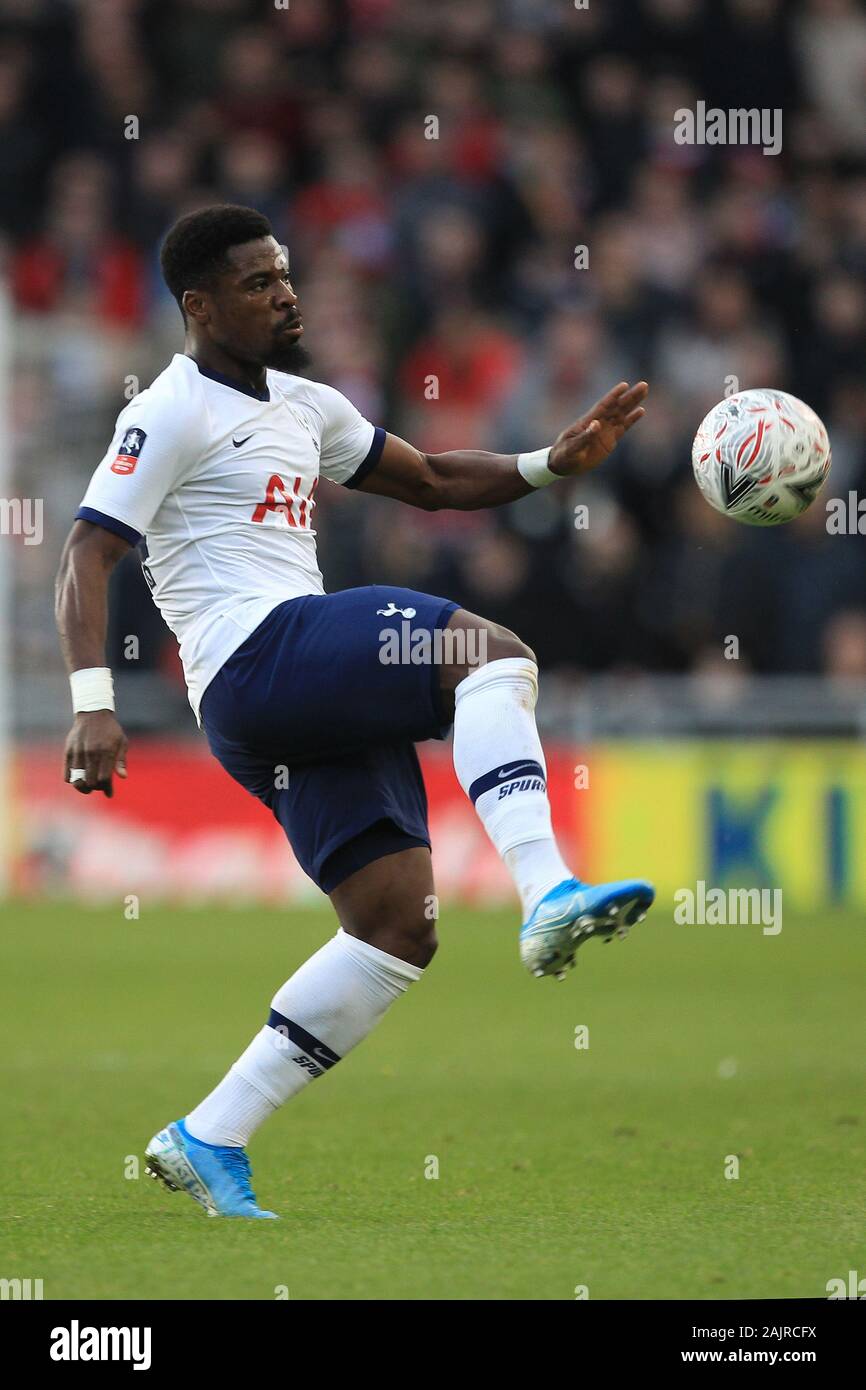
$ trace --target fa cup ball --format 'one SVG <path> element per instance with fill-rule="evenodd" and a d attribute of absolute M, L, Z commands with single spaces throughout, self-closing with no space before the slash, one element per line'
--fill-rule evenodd
<path fill-rule="evenodd" d="M 831 450 L 826 428 L 814 410 L 790 394 L 768 387 L 741 391 L 724 399 L 709 412 L 698 429 L 692 448 L 692 463 L 698 486 L 709 503 L 721 513 L 747 525 L 770 526 L 790 521 L 809 507 L 821 489 L 831 466 Z"/>

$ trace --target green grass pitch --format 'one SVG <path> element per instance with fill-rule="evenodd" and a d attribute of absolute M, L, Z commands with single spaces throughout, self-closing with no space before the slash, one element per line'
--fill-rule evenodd
<path fill-rule="evenodd" d="M 866 1109 L 862 1095 L 866 933 L 863 922 L 842 914 L 786 923 L 777 938 L 745 926 L 676 926 L 663 904 L 621 944 L 587 943 L 566 983 L 530 979 L 516 957 L 516 913 L 442 910 L 439 957 L 368 1041 L 271 1120 L 251 1143 L 256 1194 L 284 1218 L 277 1224 L 209 1220 L 185 1195 L 167 1193 L 143 1174 L 142 1148 L 154 1130 L 188 1110 L 211 1087 L 260 1025 L 275 987 L 335 929 L 329 911 L 147 908 L 127 922 L 121 908 L 11 905 L 0 912 L 0 1064 L 3 1076 L 0 1179 L 0 1277 L 43 1278 L 45 1298 L 273 1299 L 286 1290 L 290 1299 L 573 1299 L 579 1285 L 594 1299 L 824 1297 L 827 1279 L 866 1269 Z M 730 1155 L 739 1157 L 739 1178 L 724 1177 Z M 579 1026 L 588 1028 L 588 1049 L 574 1047 Z"/>

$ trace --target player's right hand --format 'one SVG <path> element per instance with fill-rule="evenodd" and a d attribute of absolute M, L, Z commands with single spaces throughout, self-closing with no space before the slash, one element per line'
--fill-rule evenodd
<path fill-rule="evenodd" d="M 88 794 L 93 791 L 102 791 L 109 799 L 113 794 L 112 778 L 115 773 L 122 778 L 127 778 L 126 756 L 128 740 L 114 713 L 110 709 L 78 713 L 66 741 L 64 780 L 81 793 Z"/>

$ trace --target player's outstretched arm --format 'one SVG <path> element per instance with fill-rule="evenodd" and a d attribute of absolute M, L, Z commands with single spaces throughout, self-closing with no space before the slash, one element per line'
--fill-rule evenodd
<path fill-rule="evenodd" d="M 379 463 L 358 486 L 361 491 L 390 497 L 426 510 L 453 509 L 465 510 L 495 507 L 528 495 L 538 483 L 529 482 L 518 467 L 518 456 L 471 450 L 426 455 L 398 437 L 388 434 Z M 545 467 L 552 474 L 566 478 L 591 471 L 606 459 L 626 431 L 642 418 L 649 385 L 642 381 L 633 386 L 622 381 L 557 437 L 549 452 Z"/>
<path fill-rule="evenodd" d="M 128 541 L 91 522 L 77 520 L 65 544 L 56 581 L 55 615 L 62 649 L 68 672 L 104 667 L 108 607 L 107 596 L 110 575 L 116 564 L 131 547 Z M 65 747 L 64 779 L 85 795 L 97 789 L 111 798 L 113 773 L 125 778 L 126 737 L 111 708 L 76 713 Z M 71 778 L 72 769 L 84 770 L 84 778 Z"/>

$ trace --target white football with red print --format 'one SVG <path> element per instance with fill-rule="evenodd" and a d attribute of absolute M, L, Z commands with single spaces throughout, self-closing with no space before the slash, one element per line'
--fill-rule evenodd
<path fill-rule="evenodd" d="M 697 483 L 708 502 L 719 512 L 745 524 L 767 526 L 788 522 L 809 508 L 825 482 L 831 463 L 830 442 L 823 422 L 807 404 L 787 393 L 767 387 L 742 391 L 725 398 L 708 413 L 697 432 L 692 449 L 692 463 Z"/>

